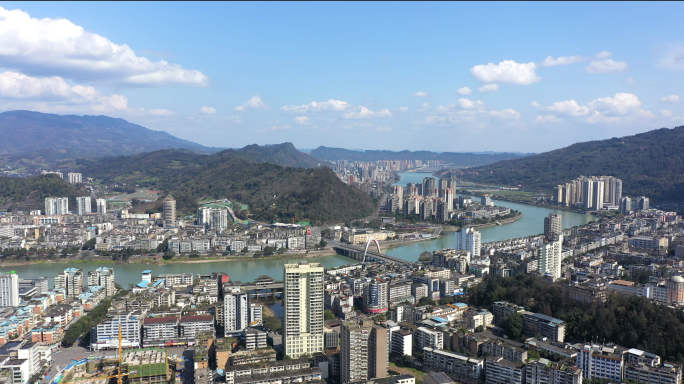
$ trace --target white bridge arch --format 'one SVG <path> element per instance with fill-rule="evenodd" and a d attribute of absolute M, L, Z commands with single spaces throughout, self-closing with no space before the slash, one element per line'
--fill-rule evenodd
<path fill-rule="evenodd" d="M 365 248 L 363 257 L 363 261 L 365 264 L 366 256 L 367 252 L 371 242 L 374 242 L 377 248 L 377 252 L 380 253 L 381 253 L 381 251 L 379 243 L 375 238 L 369 238 L 367 242 Z"/>

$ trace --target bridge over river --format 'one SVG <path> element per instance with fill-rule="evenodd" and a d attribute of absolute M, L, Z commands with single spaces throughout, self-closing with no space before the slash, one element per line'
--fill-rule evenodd
<path fill-rule="evenodd" d="M 364 261 L 364 256 L 366 262 L 371 261 L 383 262 L 407 265 L 412 265 L 413 262 L 402 259 L 381 253 L 378 251 L 374 252 L 368 250 L 368 243 L 366 249 L 352 245 L 339 243 L 334 245 L 333 248 L 337 253 L 354 259 L 360 261 Z"/>

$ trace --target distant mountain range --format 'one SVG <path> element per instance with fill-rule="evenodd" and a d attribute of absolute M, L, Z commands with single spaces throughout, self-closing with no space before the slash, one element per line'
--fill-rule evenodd
<path fill-rule="evenodd" d="M 637 196 L 642 195 L 648 196 L 657 201 L 684 201 L 684 162 L 682 151 L 684 147 L 684 125 L 673 129 L 663 128 L 631 136 L 579 143 L 560 149 L 520 159 L 502 161 L 492 164 L 460 171 L 459 177 L 469 181 L 492 184 L 513 186 L 520 185 L 527 190 L 540 190 L 551 192 L 556 185 L 565 183 L 581 175 L 611 175 L 623 179 L 623 195 Z"/>
<path fill-rule="evenodd" d="M 489 164 L 502 160 L 515 159 L 527 156 L 527 154 L 513 153 L 470 153 L 450 152 L 412 151 L 405 150 L 397 152 L 384 150 L 369 150 L 361 151 L 321 146 L 309 152 L 309 155 L 319 159 L 331 161 L 341 160 L 371 162 L 382 160 L 441 160 L 449 164 L 462 167 Z"/>
<path fill-rule="evenodd" d="M 136 124 L 130 123 L 123 119 L 104 116 L 84 116 L 47 114 L 29 111 L 12 111 L 0 113 L 0 136 L 2 140 L 0 155 L 14 162 L 22 158 L 41 158 L 51 161 L 84 157 L 89 158 L 97 158 L 146 152 L 170 148 L 184 148 L 201 153 L 213 153 L 221 149 L 206 147 L 193 142 L 177 138 L 165 132 L 151 130 Z"/>

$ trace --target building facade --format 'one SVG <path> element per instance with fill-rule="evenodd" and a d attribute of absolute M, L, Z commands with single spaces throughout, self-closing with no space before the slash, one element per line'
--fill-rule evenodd
<path fill-rule="evenodd" d="M 302 261 L 298 264 L 286 264 L 284 270 L 284 291 L 283 298 L 284 312 L 283 343 L 285 354 L 293 358 L 297 358 L 305 354 L 312 354 L 318 352 L 323 352 L 324 340 L 324 267 L 319 263 L 310 263 Z"/>

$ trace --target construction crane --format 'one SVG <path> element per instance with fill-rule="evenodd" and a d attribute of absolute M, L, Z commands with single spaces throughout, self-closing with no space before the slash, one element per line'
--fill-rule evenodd
<path fill-rule="evenodd" d="M 122 350 L 122 330 L 121 325 L 119 325 L 118 340 L 119 345 L 118 350 L 118 369 L 117 374 L 113 375 L 103 376 L 94 376 L 86 378 L 80 378 L 71 380 L 68 382 L 72 382 L 88 380 L 99 380 L 106 379 L 117 378 L 117 384 L 123 384 L 123 377 L 125 376 L 132 375 L 137 373 L 137 371 L 122 373 L 122 363 L 123 359 Z"/>

